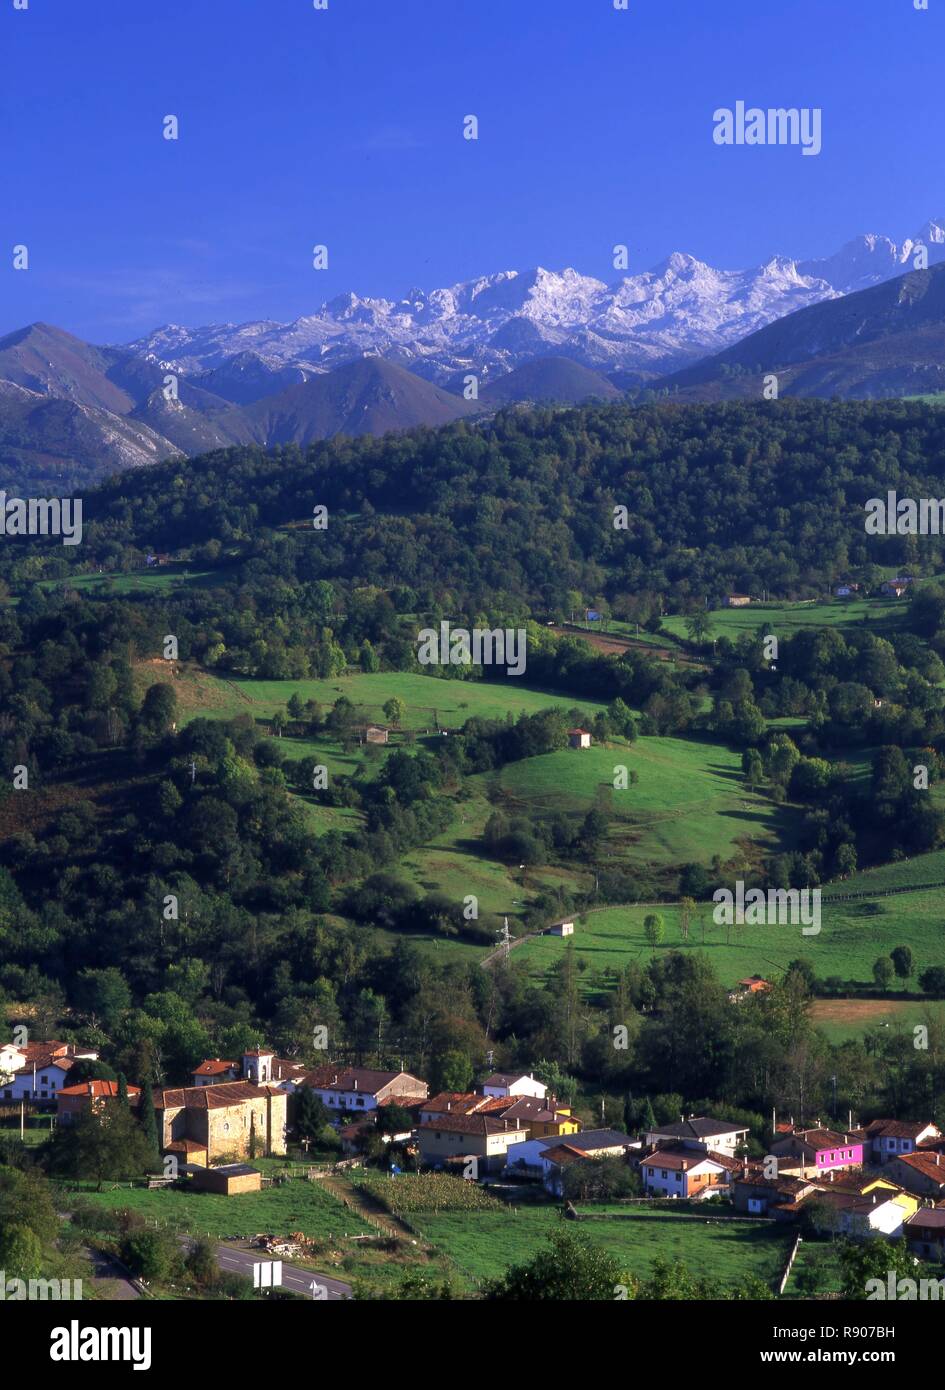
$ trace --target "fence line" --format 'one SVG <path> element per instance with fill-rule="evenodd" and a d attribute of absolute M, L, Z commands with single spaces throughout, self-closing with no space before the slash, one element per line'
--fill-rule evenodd
<path fill-rule="evenodd" d="M 778 1287 L 778 1295 L 783 1296 L 784 1291 L 790 1276 L 802 1239 L 801 1235 L 797 1233 L 791 1251 L 788 1257 L 787 1263 Z"/>

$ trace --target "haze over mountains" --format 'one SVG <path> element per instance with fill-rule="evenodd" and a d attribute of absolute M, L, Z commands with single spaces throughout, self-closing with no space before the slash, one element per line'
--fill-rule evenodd
<path fill-rule="evenodd" d="M 398 302 L 343 294 L 290 325 L 271 322 L 186 328 L 169 325 L 127 346 L 95 347 L 58 328 L 38 323 L 0 338 L 0 465 L 4 485 L 65 491 L 122 469 L 233 444 L 304 444 L 339 433 L 360 434 L 440 424 L 521 401 L 573 403 L 618 398 L 625 387 L 655 386 L 683 400 L 760 396 L 759 373 L 778 372 L 781 393 L 804 395 L 888 395 L 942 389 L 945 324 L 945 269 L 910 271 L 921 242 L 933 267 L 945 261 L 945 222 L 933 221 L 901 245 L 881 236 L 860 236 L 832 256 L 798 263 L 779 256 L 751 271 L 723 271 L 677 253 L 652 270 L 606 284 L 572 270 L 507 271 L 431 292 L 416 290 Z M 470 375 L 478 379 L 478 401 L 463 398 Z"/>

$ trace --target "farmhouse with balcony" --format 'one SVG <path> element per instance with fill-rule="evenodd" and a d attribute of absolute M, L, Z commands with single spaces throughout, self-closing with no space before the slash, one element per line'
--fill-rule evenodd
<path fill-rule="evenodd" d="M 715 1195 L 729 1195 L 732 1175 L 741 1166 L 738 1160 L 726 1154 L 681 1147 L 667 1148 L 658 1149 L 641 1160 L 640 1167 L 645 1191 L 651 1196 L 696 1200 L 703 1200 Z"/>
<path fill-rule="evenodd" d="M 814 1183 L 795 1177 L 780 1175 L 776 1177 L 766 1177 L 760 1168 L 750 1168 L 746 1165 L 731 1176 L 731 1193 L 734 1210 L 744 1214 L 770 1217 L 775 1220 L 786 1221 L 795 1219 L 803 1203 L 819 1190 Z"/>

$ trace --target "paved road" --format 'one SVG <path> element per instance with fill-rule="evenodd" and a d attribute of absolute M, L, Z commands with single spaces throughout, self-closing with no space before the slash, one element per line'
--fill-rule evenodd
<path fill-rule="evenodd" d="M 346 1283 L 299 1265 L 283 1261 L 282 1276 L 282 1287 L 312 1297 L 312 1281 L 327 1290 L 327 1301 L 350 1299 L 352 1287 Z M 216 1249 L 217 1261 L 221 1269 L 253 1279 L 253 1263 L 273 1258 L 264 1251 L 252 1249 L 248 1250 L 233 1245 L 217 1244 Z"/>
<path fill-rule="evenodd" d="M 83 1247 L 83 1254 L 90 1264 L 92 1269 L 91 1278 L 93 1282 L 100 1285 L 107 1291 L 109 1299 L 114 1301 L 135 1300 L 141 1297 L 139 1290 L 130 1280 L 126 1268 L 107 1253 L 90 1247 Z"/>

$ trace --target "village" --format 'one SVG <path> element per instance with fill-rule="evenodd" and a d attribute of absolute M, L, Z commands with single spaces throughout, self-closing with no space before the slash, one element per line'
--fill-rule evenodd
<path fill-rule="evenodd" d="M 613 1127 L 590 1128 L 531 1071 L 492 1071 L 470 1091 L 430 1093 L 426 1081 L 407 1072 L 328 1063 L 313 1068 L 256 1048 L 235 1059 L 208 1058 L 193 1070 L 189 1085 L 152 1090 L 161 1168 L 136 1180 L 149 1189 L 171 1188 L 238 1199 L 279 1181 L 277 1160 L 306 1156 L 310 1140 L 299 1136 L 299 1111 L 314 1098 L 322 1105 L 337 1144 L 336 1171 L 372 1166 L 382 1174 L 443 1174 L 512 1199 L 517 1195 L 575 1212 L 574 1203 L 601 1200 L 678 1215 L 700 1209 L 722 1218 L 778 1223 L 848 1241 L 904 1240 L 914 1260 L 945 1266 L 945 1133 L 928 1119 L 878 1117 L 860 1125 L 850 1113 L 844 1127 L 774 1115 L 764 1136 L 722 1116 L 687 1113 L 632 1134 Z M 6 1116 L 18 1112 L 21 1134 L 28 1119 L 62 1129 L 125 1102 L 142 1124 L 140 1085 L 92 1078 L 74 1080 L 99 1059 L 95 1048 L 53 1040 L 0 1046 L 0 1099 Z M 293 1256 L 307 1247 L 300 1232 L 256 1232 L 255 1243 L 273 1253 Z M 743 981 L 746 994 L 764 981 Z"/>

